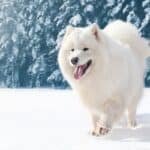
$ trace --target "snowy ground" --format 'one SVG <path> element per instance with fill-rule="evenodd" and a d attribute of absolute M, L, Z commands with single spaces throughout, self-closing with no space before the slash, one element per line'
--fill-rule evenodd
<path fill-rule="evenodd" d="M 138 119 L 139 127 L 133 130 L 129 129 L 123 123 L 123 127 L 119 125 L 115 127 L 111 134 L 107 136 L 103 137 L 95 137 L 91 136 L 88 132 L 90 127 L 88 115 L 76 97 L 74 97 L 73 93 L 69 91 L 41 90 L 9 90 L 1 89 L 0 92 L 0 150 L 108 150 L 112 149 L 117 150 L 150 150 L 150 89 L 146 89 L 145 93 L 138 110 Z"/>

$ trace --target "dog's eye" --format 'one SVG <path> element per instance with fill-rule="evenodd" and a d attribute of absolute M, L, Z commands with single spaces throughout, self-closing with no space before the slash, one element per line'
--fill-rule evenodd
<path fill-rule="evenodd" d="M 83 51 L 88 51 L 90 49 L 88 48 L 83 48 Z"/>
<path fill-rule="evenodd" d="M 74 50 L 75 49 L 71 49 L 72 53 Z"/>

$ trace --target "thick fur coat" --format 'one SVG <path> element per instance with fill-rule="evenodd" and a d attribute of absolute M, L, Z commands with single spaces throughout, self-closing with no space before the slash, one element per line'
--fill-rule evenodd
<path fill-rule="evenodd" d="M 99 28 L 97 24 L 93 24 L 87 27 L 79 28 L 68 26 L 59 52 L 58 59 L 59 65 L 63 75 L 70 84 L 73 89 L 78 95 L 82 102 L 90 113 L 93 127 L 92 132 L 95 135 L 102 135 L 108 133 L 111 129 L 114 124 L 121 118 L 125 111 L 127 111 L 128 117 L 128 123 L 131 127 L 136 125 L 136 111 L 138 103 L 142 95 L 143 89 L 144 63 L 146 58 L 150 55 L 150 50 L 147 41 L 140 37 L 138 31 L 132 24 L 119 21 L 115 21 L 106 26 L 103 30 Z"/>

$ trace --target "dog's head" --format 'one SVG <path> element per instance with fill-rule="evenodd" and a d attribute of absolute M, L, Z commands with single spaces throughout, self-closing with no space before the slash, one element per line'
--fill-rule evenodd
<path fill-rule="evenodd" d="M 68 73 L 69 76 L 72 77 L 77 80 L 81 79 L 88 74 L 94 65 L 95 61 L 95 57 L 100 54 L 97 53 L 99 53 L 98 50 L 101 39 L 100 34 L 100 30 L 97 24 L 93 24 L 89 26 L 84 28 L 77 28 L 70 26 L 67 27 L 66 31 L 62 44 L 59 54 L 59 56 L 58 60 L 63 73 Z"/>

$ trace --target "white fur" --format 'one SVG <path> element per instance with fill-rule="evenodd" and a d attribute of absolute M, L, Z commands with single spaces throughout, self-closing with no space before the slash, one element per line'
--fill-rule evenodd
<path fill-rule="evenodd" d="M 134 26 L 129 23 L 125 23 L 121 21 L 115 21 L 107 26 L 104 30 L 99 29 L 99 27 L 95 24 L 84 28 L 80 28 L 68 27 L 62 43 L 58 58 L 59 65 L 62 72 L 64 76 L 68 81 L 72 87 L 77 93 L 83 103 L 89 111 L 91 115 L 93 126 L 93 133 L 97 135 L 106 134 L 112 127 L 115 122 L 118 121 L 125 111 L 127 110 L 128 114 L 128 121 L 129 125 L 134 126 L 136 122 L 135 123 L 135 118 L 137 105 L 141 97 L 143 90 L 144 61 L 146 57 L 150 56 L 150 51 L 148 51 L 148 45 L 145 40 L 141 38 L 137 30 Z M 78 80 L 74 78 L 73 74 L 75 67 L 70 64 L 70 59 L 75 56 L 80 58 L 79 64 L 84 64 L 88 59 L 92 59 L 92 64 L 85 75 Z M 81 50 L 85 47 L 89 48 L 89 52 L 84 52 Z M 73 48 L 76 50 L 73 52 L 69 51 Z"/>

